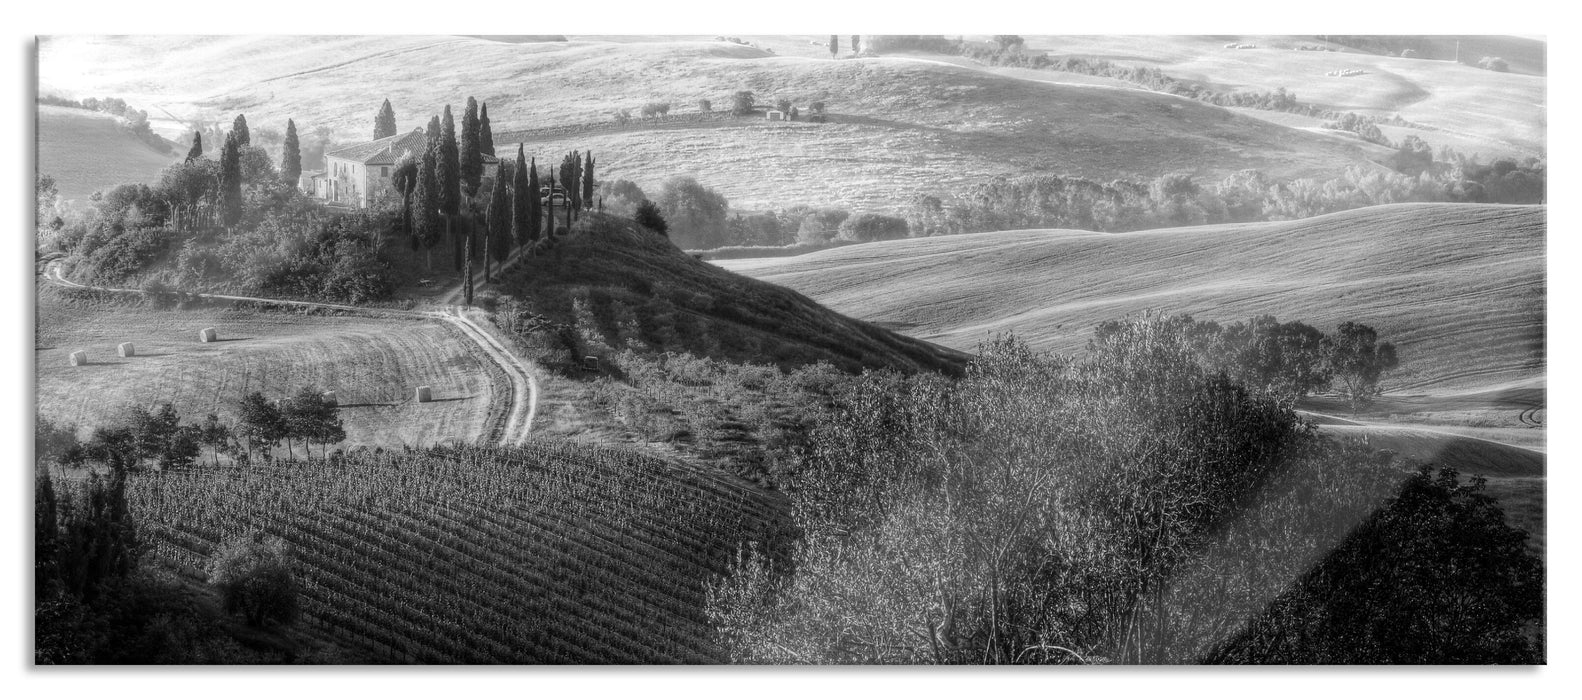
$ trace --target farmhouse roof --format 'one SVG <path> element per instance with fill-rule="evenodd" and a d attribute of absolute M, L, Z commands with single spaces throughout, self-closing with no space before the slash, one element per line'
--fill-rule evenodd
<path fill-rule="evenodd" d="M 370 165 L 393 164 L 403 153 L 410 152 L 415 155 L 421 154 L 428 144 L 423 129 L 419 128 L 408 133 L 344 147 L 326 153 L 326 157 L 334 157 Z"/>

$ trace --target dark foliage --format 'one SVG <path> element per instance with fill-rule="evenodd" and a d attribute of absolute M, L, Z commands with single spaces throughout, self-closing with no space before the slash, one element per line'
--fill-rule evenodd
<path fill-rule="evenodd" d="M 389 100 L 385 99 L 376 115 L 373 136 L 374 140 L 396 135 L 398 131 L 394 111 Z"/>
<path fill-rule="evenodd" d="M 658 206 L 653 202 L 645 198 L 638 204 L 634 218 L 637 223 L 647 229 L 657 233 L 661 236 L 668 238 L 668 225 Z"/>
<path fill-rule="evenodd" d="M 293 120 L 288 119 L 287 127 L 282 148 L 282 160 L 280 168 L 281 181 L 285 186 L 297 187 L 302 169 L 300 146 L 297 131 Z"/>

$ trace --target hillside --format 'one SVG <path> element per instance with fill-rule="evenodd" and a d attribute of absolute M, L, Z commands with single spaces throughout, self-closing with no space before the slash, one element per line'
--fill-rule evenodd
<path fill-rule="evenodd" d="M 580 362 L 585 355 L 607 355 L 622 348 L 654 353 L 675 351 L 737 362 L 773 364 L 788 368 L 825 360 L 844 370 L 887 367 L 909 372 L 923 370 L 956 372 L 965 364 L 966 355 L 834 313 L 796 292 L 725 271 L 687 255 L 665 239 L 618 217 L 589 214 L 578 225 L 579 232 L 513 267 L 494 287 L 497 293 L 519 300 L 534 314 L 548 321 L 538 335 L 544 352 L 554 352 L 561 362 Z"/>
<path fill-rule="evenodd" d="M 1082 348 L 1097 323 L 1146 310 L 1192 314 L 1198 318 L 1232 321 L 1263 313 L 1300 320 L 1327 330 L 1348 319 L 1366 323 L 1397 344 L 1405 366 L 1387 378 L 1387 390 L 1475 386 L 1541 376 L 1545 370 L 1545 210 L 1541 207 L 1433 204 L 1405 204 L 1362 209 L 1299 221 L 1199 227 L 1109 234 L 1075 231 L 1014 231 L 894 241 L 844 247 L 790 258 L 719 261 L 721 267 L 801 291 L 834 310 L 960 350 L 970 350 L 996 333 L 1013 332 L 1039 347 L 1070 353 Z"/>
<path fill-rule="evenodd" d="M 1543 72 L 1543 42 L 1511 37 L 1461 37 L 1463 57 L 1499 56 L 1515 62 L 1511 74 L 1489 71 L 1451 61 L 1455 37 L 1422 37 L 1427 58 L 1404 58 L 1368 53 L 1307 38 L 1276 36 L 1026 36 L 1028 49 L 1046 51 L 1053 57 L 1073 56 L 1107 60 L 1123 65 L 1156 68 L 1173 77 L 1223 91 L 1267 91 L 1282 87 L 1294 92 L 1299 100 L 1330 109 L 1382 116 L 1396 115 L 1432 129 L 1412 131 L 1435 146 L 1450 145 L 1464 152 L 1512 156 L 1543 155 L 1547 140 L 1547 82 Z M 1294 46 L 1329 46 L 1337 51 L 1296 51 Z M 1364 71 L 1360 75 L 1330 76 L 1327 72 L 1347 69 Z M 1226 49 L 1226 43 L 1252 43 L 1257 49 Z"/>
<path fill-rule="evenodd" d="M 156 182 L 161 171 L 177 158 L 179 154 L 160 154 L 119 127 L 115 118 L 103 113 L 48 105 L 37 105 L 37 173 L 54 177 L 61 197 L 65 200 L 85 201 L 92 193 L 126 182 Z"/>
<path fill-rule="evenodd" d="M 668 100 L 674 114 L 697 112 L 702 98 L 724 111 L 734 91 L 752 89 L 760 105 L 784 97 L 803 107 L 822 100 L 833 115 L 829 124 L 769 123 L 761 118 L 710 121 L 701 128 L 600 130 L 528 143 L 530 154 L 550 159 L 574 148 L 594 151 L 604 178 L 629 178 L 651 188 L 671 174 L 691 172 L 745 210 L 805 204 L 879 210 L 899 208 L 918 192 L 945 192 L 993 174 L 1040 170 L 1104 180 L 1185 171 L 1209 178 L 1252 167 L 1282 178 L 1331 174 L 1379 155 L 1359 142 L 1306 132 L 1180 98 L 1107 85 L 997 75 L 968 66 L 904 57 L 833 61 L 806 37 L 782 37 L 781 53 L 727 42 L 678 40 L 511 43 L 461 37 L 70 37 L 49 37 L 40 46 L 40 88 L 67 94 L 116 94 L 157 114 L 227 120 L 241 111 L 257 129 L 293 118 L 303 134 L 328 126 L 342 142 L 366 139 L 380 99 L 391 99 L 400 129 L 421 123 L 448 103 L 459 108 L 470 94 L 488 104 L 494 130 L 612 122 L 611 110 Z M 791 56 L 790 43 L 805 49 Z"/>

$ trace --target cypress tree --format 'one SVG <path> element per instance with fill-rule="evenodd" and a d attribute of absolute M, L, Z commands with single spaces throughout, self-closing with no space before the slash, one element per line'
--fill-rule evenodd
<path fill-rule="evenodd" d="M 468 97 L 465 106 L 459 145 L 459 161 L 462 180 L 465 184 L 468 197 L 476 196 L 484 170 L 479 143 L 479 127 L 478 104 L 474 97 Z"/>
<path fill-rule="evenodd" d="M 397 134 L 397 126 L 393 109 L 389 100 L 385 99 L 375 119 L 373 138 L 376 140 Z"/>
<path fill-rule="evenodd" d="M 466 240 L 461 227 L 456 225 L 456 220 L 461 214 L 461 176 L 454 118 L 448 104 L 444 110 L 440 124 L 439 149 L 436 162 L 436 180 L 438 184 L 440 209 L 445 215 L 442 224 L 448 227 L 449 236 L 453 251 L 453 269 L 460 271 L 465 263 Z"/>
<path fill-rule="evenodd" d="M 502 160 L 498 165 L 495 175 L 492 196 L 487 212 L 488 234 L 487 252 L 496 262 L 503 263 L 511 252 L 512 214 L 512 204 L 508 184 L 512 178 L 512 173 L 508 170 L 506 161 Z"/>
<path fill-rule="evenodd" d="M 828 44 L 829 50 L 833 57 L 838 57 L 840 44 L 838 35 L 830 35 Z"/>
<path fill-rule="evenodd" d="M 529 178 L 527 164 L 522 146 L 520 145 L 513 170 L 512 191 L 512 221 L 511 232 L 514 245 L 521 246 L 531 241 L 530 232 L 533 211 L 531 200 L 537 197 L 536 186 Z"/>
<path fill-rule="evenodd" d="M 247 123 L 244 115 L 239 114 L 233 122 L 232 133 L 237 134 L 237 142 L 238 148 L 244 148 L 250 145 L 250 135 Z"/>
<path fill-rule="evenodd" d="M 479 115 L 479 150 L 483 153 L 493 156 L 498 155 L 495 150 L 490 122 L 487 112 L 487 107 L 486 103 L 481 103 Z"/>
<path fill-rule="evenodd" d="M 221 151 L 220 165 L 221 215 L 224 225 L 228 227 L 233 226 L 240 220 L 242 204 L 240 156 L 241 147 L 237 132 L 233 130 L 227 137 Z"/>
<path fill-rule="evenodd" d="M 297 187 L 301 172 L 301 158 L 298 134 L 293 120 L 289 119 L 284 140 L 281 166 L 280 171 L 283 182 L 293 187 Z"/>
<path fill-rule="evenodd" d="M 529 214 L 528 218 L 529 222 L 526 232 L 527 236 L 523 244 L 534 242 L 539 239 L 542 230 L 543 214 L 543 205 L 541 191 L 542 185 L 536 167 L 536 158 L 529 163 L 529 188 L 528 198 Z"/>
<path fill-rule="evenodd" d="M 432 270 L 432 250 L 441 241 L 441 223 L 438 211 L 441 206 L 441 196 L 437 172 L 441 149 L 440 144 L 441 126 L 438 116 L 431 118 L 427 130 L 427 144 L 419 167 L 413 197 L 413 248 L 428 251 L 427 259 L 428 269 Z"/>
<path fill-rule="evenodd" d="M 194 132 L 193 141 L 185 160 L 186 163 L 191 163 L 201 158 L 203 153 L 203 149 L 201 132 Z"/>
<path fill-rule="evenodd" d="M 554 218 L 554 199 L 553 194 L 555 187 L 555 178 L 553 169 L 550 169 L 549 176 L 549 187 L 551 194 L 543 200 L 545 203 L 545 211 L 546 225 L 544 235 L 545 239 L 551 240 L 555 237 L 556 229 Z"/>
<path fill-rule="evenodd" d="M 584 167 L 581 172 L 582 184 L 582 189 L 579 204 L 584 208 L 589 208 L 594 199 L 594 160 L 591 155 L 591 151 L 586 154 Z"/>

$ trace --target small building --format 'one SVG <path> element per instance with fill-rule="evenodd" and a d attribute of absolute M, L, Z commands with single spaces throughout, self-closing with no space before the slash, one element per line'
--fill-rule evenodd
<path fill-rule="evenodd" d="M 778 110 L 766 110 L 766 118 L 771 121 L 785 121 L 785 113 Z"/>

